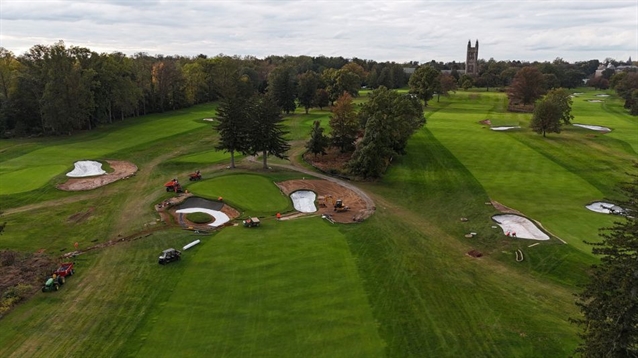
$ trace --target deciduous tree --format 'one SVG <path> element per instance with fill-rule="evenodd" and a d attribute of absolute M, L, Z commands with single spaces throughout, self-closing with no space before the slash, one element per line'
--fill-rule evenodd
<path fill-rule="evenodd" d="M 277 68 L 270 73 L 268 81 L 268 92 L 270 96 L 281 109 L 287 114 L 295 111 L 296 107 L 295 101 L 296 97 L 297 89 L 295 81 L 295 77 L 294 68 L 284 65 Z"/>
<path fill-rule="evenodd" d="M 513 80 L 508 94 L 511 100 L 519 101 L 526 105 L 534 103 L 537 100 L 545 93 L 544 86 L 544 81 L 543 74 L 535 67 L 531 66 L 527 66 L 518 71 Z"/>
<path fill-rule="evenodd" d="M 427 102 L 433 98 L 434 94 L 440 91 L 440 82 L 439 77 L 441 72 L 432 67 L 428 65 L 417 68 L 415 71 L 410 77 L 409 81 L 410 93 L 417 95 L 419 99 L 423 101 L 425 106 L 427 106 Z"/>
<path fill-rule="evenodd" d="M 317 91 L 319 84 L 319 76 L 316 72 L 312 71 L 308 71 L 303 74 L 299 76 L 298 85 L 298 98 L 299 102 L 304 108 L 307 115 L 309 110 L 315 103 L 315 99 L 317 95 Z"/>
<path fill-rule="evenodd" d="M 344 92 L 337 100 L 332 110 L 332 115 L 329 124 L 332 130 L 331 133 L 331 140 L 333 145 L 340 148 L 341 152 L 345 152 L 353 149 L 359 127 L 352 96 L 348 92 Z"/>
<path fill-rule="evenodd" d="M 544 138 L 547 132 L 561 133 L 561 120 L 562 112 L 560 106 L 554 102 L 542 100 L 538 102 L 535 107 L 534 110 L 530 125 L 533 130 L 539 134 L 542 134 Z"/>

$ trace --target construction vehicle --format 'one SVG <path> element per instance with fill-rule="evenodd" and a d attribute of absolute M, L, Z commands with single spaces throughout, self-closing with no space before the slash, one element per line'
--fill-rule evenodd
<path fill-rule="evenodd" d="M 202 177 L 200 172 L 198 169 L 196 172 L 192 173 L 189 174 L 189 181 L 196 181 L 201 180 Z"/>
<path fill-rule="evenodd" d="M 54 291 L 58 291 L 60 288 L 65 282 L 65 278 L 62 276 L 58 276 L 54 274 L 50 277 L 49 277 L 45 283 L 42 288 L 42 292 Z"/>
<path fill-rule="evenodd" d="M 349 207 L 344 205 L 342 199 L 337 199 L 334 204 L 334 210 L 335 212 L 339 212 L 348 211 L 349 209 Z"/>
<path fill-rule="evenodd" d="M 165 187 L 167 192 L 172 192 L 179 193 L 183 192 L 183 190 L 177 179 L 174 179 L 164 184 Z"/>
<path fill-rule="evenodd" d="M 180 251 L 173 248 L 169 248 L 169 249 L 163 251 L 159 257 L 158 262 L 159 264 L 164 265 L 171 262 L 180 260 L 181 256 L 181 252 Z"/>
<path fill-rule="evenodd" d="M 246 227 L 255 227 L 260 226 L 260 222 L 259 218 L 255 217 L 251 217 L 243 221 L 243 226 Z"/>

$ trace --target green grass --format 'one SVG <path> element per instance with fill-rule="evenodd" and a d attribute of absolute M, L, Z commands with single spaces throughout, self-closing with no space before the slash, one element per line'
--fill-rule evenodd
<path fill-rule="evenodd" d="M 213 105 L 128 120 L 100 130 L 68 138 L 0 141 L 0 200 L 7 227 L 0 239 L 0 247 L 31 252 L 42 249 L 54 256 L 78 242 L 82 248 L 150 229 L 164 228 L 152 206 L 172 195 L 161 187 L 166 180 L 177 176 L 194 194 L 212 198 L 221 196 L 245 215 L 265 216 L 260 228 L 229 227 L 207 237 L 182 230 L 163 230 L 133 242 L 122 243 L 77 257 L 78 273 L 59 293 L 38 294 L 0 321 L 0 356 L 135 356 L 193 355 L 198 356 L 445 356 L 508 357 L 569 356 L 578 341 L 575 328 L 567 319 L 578 314 L 572 295 L 585 280 L 588 265 L 597 262 L 582 239 L 596 239 L 598 228 L 609 224 L 614 218 L 585 210 L 587 202 L 615 195 L 614 188 L 637 155 L 636 121 L 613 95 L 599 105 L 575 99 L 574 122 L 609 126 L 615 130 L 605 135 L 572 126 L 545 138 L 527 130 L 530 115 L 507 113 L 505 94 L 480 91 L 463 91 L 431 102 L 426 112 L 428 124 L 409 141 L 406 156 L 397 157 L 381 182 L 354 183 L 373 195 L 377 212 L 363 224 L 331 225 L 317 217 L 277 222 L 272 215 L 292 209 L 292 205 L 273 183 L 308 175 L 280 170 L 254 170 L 257 164 L 240 162 L 235 170 L 220 169 L 228 155 L 213 151 L 217 136 L 201 118 L 212 117 Z M 141 168 L 135 177 L 88 192 L 65 193 L 54 188 L 76 159 L 112 159 L 130 160 Z M 542 222 L 547 229 L 568 242 L 568 246 L 554 239 L 530 248 L 531 241 L 506 238 L 489 219 L 497 211 L 485 202 L 492 198 Z M 297 154 L 302 147 L 314 120 L 321 120 L 326 129 L 330 113 L 312 110 L 309 116 L 299 112 L 284 119 Z M 198 238 L 203 243 L 185 252 L 182 262 L 165 266 L 156 265 L 157 255 L 169 246 L 179 248 Z M 521 125 L 522 130 L 495 133 L 477 122 L 489 117 L 494 125 Z M 201 182 L 188 182 L 185 176 L 198 168 L 205 176 Z M 479 260 L 464 255 L 473 248 L 486 254 Z M 516 263 L 514 250 L 523 249 L 525 261 Z M 471 240 L 463 237 L 469 230 L 479 234 Z M 578 90 L 588 99 L 598 92 Z"/>
<path fill-rule="evenodd" d="M 277 212 L 283 212 L 289 210 L 292 206 L 290 199 L 283 195 L 276 185 L 266 177 L 255 175 L 239 174 L 213 178 L 196 183 L 189 186 L 189 190 L 195 194 L 211 198 L 223 197 L 230 205 L 251 215 L 273 215 Z"/>
<path fill-rule="evenodd" d="M 201 244 L 196 254 L 186 253 L 182 263 L 186 268 L 168 301 L 150 312 L 151 323 L 130 340 L 140 344 L 139 356 L 161 356 L 170 350 L 186 356 L 199 355 L 232 357 L 265 356 L 368 357 L 381 356 L 383 345 L 377 334 L 376 327 L 353 260 L 344 237 L 337 228 L 318 218 L 293 221 L 265 221 L 257 230 L 240 227 L 228 228 Z M 323 235 L 312 235 L 319 230 Z"/>

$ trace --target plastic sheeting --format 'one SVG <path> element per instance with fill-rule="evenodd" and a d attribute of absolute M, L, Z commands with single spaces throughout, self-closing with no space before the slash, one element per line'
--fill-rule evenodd
<path fill-rule="evenodd" d="M 75 167 L 72 171 L 66 174 L 66 176 L 71 177 L 86 177 L 102 175 L 107 173 L 102 168 L 102 163 L 95 161 L 78 161 L 74 163 Z"/>
<path fill-rule="evenodd" d="M 586 206 L 586 208 L 592 211 L 600 213 L 611 214 L 611 213 L 616 214 L 620 214 L 624 212 L 624 210 L 620 207 L 611 203 L 603 202 L 595 202 Z"/>
<path fill-rule="evenodd" d="M 511 237 L 515 233 L 515 238 L 538 240 L 549 240 L 549 236 L 540 230 L 533 222 L 526 218 L 518 215 L 506 214 L 492 216 L 492 218 L 503 230 L 505 234 L 509 233 Z"/>
<path fill-rule="evenodd" d="M 224 212 L 209 209 L 201 208 L 186 208 L 184 209 L 180 209 L 175 212 L 178 213 L 187 213 L 200 212 L 205 213 L 211 215 L 215 219 L 213 223 L 207 225 L 214 227 L 218 227 L 231 220 Z"/>
<path fill-rule="evenodd" d="M 308 191 L 300 190 L 301 191 L 296 191 L 290 194 L 291 200 L 292 198 L 294 208 L 299 212 L 308 213 L 316 212 L 317 209 L 314 203 L 316 198 L 316 194 L 312 191 Z"/>

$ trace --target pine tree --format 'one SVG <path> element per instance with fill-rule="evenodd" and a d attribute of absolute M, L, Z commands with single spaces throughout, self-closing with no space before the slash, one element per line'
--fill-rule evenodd
<path fill-rule="evenodd" d="M 628 199 L 617 204 L 625 210 L 623 214 L 613 226 L 602 230 L 602 242 L 594 243 L 593 254 L 602 255 L 600 265 L 593 265 L 590 277 L 590 282 L 585 286 L 584 291 L 578 294 L 576 303 L 583 315 L 582 318 L 572 320 L 583 328 L 579 335 L 583 340 L 575 352 L 585 357 L 638 357 L 638 221 L 636 217 L 638 210 L 638 177 L 633 177 L 631 182 L 625 184 L 622 188 Z"/>
<path fill-rule="evenodd" d="M 219 142 L 215 149 L 218 150 L 223 150 L 231 154 L 231 160 L 230 167 L 235 168 L 234 152 L 246 153 L 248 149 L 248 141 L 249 117 L 246 106 L 246 100 L 241 97 L 230 97 L 222 100 L 217 111 L 217 117 L 218 123 L 215 128 L 219 131 Z"/>
<path fill-rule="evenodd" d="M 250 128 L 248 129 L 249 145 L 249 153 L 255 155 L 260 152 L 262 153 L 263 165 L 263 169 L 268 169 L 267 160 L 267 155 L 273 155 L 284 160 L 288 157 L 284 154 L 291 148 L 284 136 L 289 133 L 283 129 L 283 120 L 280 107 L 279 108 L 272 97 L 268 95 L 259 95 L 252 98 L 249 102 L 248 110 L 250 111 Z"/>
<path fill-rule="evenodd" d="M 312 153 L 316 156 L 320 153 L 325 156 L 326 152 L 325 150 L 329 145 L 329 138 L 323 134 L 324 130 L 321 126 L 320 121 L 314 121 L 309 140 L 306 144 L 308 151 Z"/>

